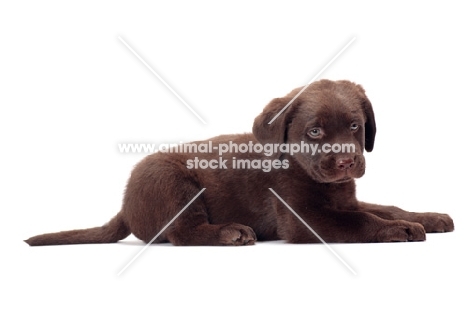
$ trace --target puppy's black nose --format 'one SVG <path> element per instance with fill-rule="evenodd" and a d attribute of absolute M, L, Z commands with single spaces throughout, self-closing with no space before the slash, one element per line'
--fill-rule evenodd
<path fill-rule="evenodd" d="M 352 168 L 354 165 L 354 160 L 351 158 L 339 158 L 341 159 L 337 159 L 336 164 L 336 168 L 340 170 L 346 170 Z"/>

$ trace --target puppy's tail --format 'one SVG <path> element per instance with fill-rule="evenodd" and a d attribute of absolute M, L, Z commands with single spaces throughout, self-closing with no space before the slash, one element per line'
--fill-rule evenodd
<path fill-rule="evenodd" d="M 122 212 L 120 212 L 106 224 L 104 226 L 86 229 L 66 231 L 37 235 L 24 241 L 31 246 L 55 245 L 72 244 L 82 244 L 105 243 L 114 243 L 127 237 L 131 233 L 123 218 Z"/>

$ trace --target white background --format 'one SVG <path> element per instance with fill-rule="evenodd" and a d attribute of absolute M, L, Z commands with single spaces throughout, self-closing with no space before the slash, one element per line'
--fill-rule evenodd
<path fill-rule="evenodd" d="M 466 310 L 466 254 L 467 222 L 466 201 L 467 151 L 466 147 L 467 63 L 466 10 L 458 2 L 446 1 L 441 5 L 427 1 L 384 4 L 358 1 L 257 2 L 162 1 L 158 2 L 81 1 L 71 5 L 63 1 L 9 2 L 0 3 L 0 147 L 1 276 L 2 294 L 0 310 L 78 310 L 179 310 L 183 308 L 211 310 L 337 310 L 346 306 L 363 310 L 436 310 L 441 309 Z M 117 144 L 123 142 L 185 142 L 221 134 L 250 132 L 253 119 L 272 98 L 283 96 L 292 89 L 305 84 L 354 36 L 357 40 L 320 77 L 351 80 L 363 85 L 374 107 L 378 130 L 374 152 L 367 154 L 368 173 L 358 181 L 358 198 L 374 203 L 393 204 L 412 211 L 436 211 L 450 214 L 455 222 L 456 232 L 428 236 L 424 243 L 330 245 L 358 273 L 355 277 L 322 245 L 288 245 L 278 241 L 237 248 L 152 246 L 118 278 L 117 273 L 145 244 L 131 237 L 119 244 L 29 248 L 22 240 L 40 233 L 102 225 L 118 212 L 129 171 L 144 155 L 119 154 Z M 121 35 L 208 123 L 204 125 L 117 39 Z"/>

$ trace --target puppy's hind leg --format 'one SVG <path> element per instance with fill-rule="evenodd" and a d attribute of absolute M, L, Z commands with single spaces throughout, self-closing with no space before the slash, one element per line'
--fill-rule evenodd
<path fill-rule="evenodd" d="M 215 246 L 230 245 L 234 246 L 247 245 L 253 245 L 257 239 L 256 235 L 252 228 L 238 223 L 230 223 L 214 224 L 210 222 L 209 210 L 206 204 L 205 196 L 214 190 L 207 188 L 204 192 L 191 203 L 183 213 L 167 228 L 166 239 L 174 245 L 184 246 L 205 245 Z M 183 202 L 189 202 L 200 190 L 196 183 L 186 179 L 183 186 L 185 191 L 181 193 L 180 189 L 173 189 L 178 198 L 174 201 Z M 176 208 L 172 206 L 171 210 L 180 210 L 185 205 L 179 203 L 180 207 Z M 215 209 L 220 207 L 211 207 Z"/>
<path fill-rule="evenodd" d="M 164 158 L 164 155 L 155 154 L 142 161 L 135 169 L 130 178 L 124 200 L 123 209 L 129 228 L 135 236 L 147 243 L 170 242 L 175 245 L 250 245 L 256 241 L 255 232 L 249 227 L 237 223 L 215 224 L 210 223 L 210 218 L 205 199 L 207 193 L 214 190 L 209 187 L 202 193 L 196 197 L 203 187 L 196 172 L 187 170 L 183 162 Z M 173 221 L 165 230 L 166 225 Z M 181 211 L 186 205 L 186 209 Z"/>
<path fill-rule="evenodd" d="M 197 245 L 208 245 L 215 246 L 230 245 L 234 246 L 247 245 L 253 245 L 257 239 L 254 230 L 247 226 L 235 223 L 223 224 L 210 224 L 206 209 L 202 200 L 198 202 L 193 202 L 174 222 L 167 230 L 166 238 L 174 245 L 184 246 Z"/>

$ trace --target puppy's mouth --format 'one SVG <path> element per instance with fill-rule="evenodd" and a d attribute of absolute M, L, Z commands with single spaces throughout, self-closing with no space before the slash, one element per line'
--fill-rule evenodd
<path fill-rule="evenodd" d="M 323 170 L 321 174 L 321 182 L 330 183 L 343 183 L 351 181 L 357 178 L 361 177 L 361 176 L 357 171 L 353 170 L 343 170 L 345 171 L 337 170 Z"/>
<path fill-rule="evenodd" d="M 330 178 L 332 183 L 341 183 L 348 182 L 354 179 L 352 176 L 354 174 L 348 170 L 344 170 L 346 171 L 340 171 L 336 173 L 336 175 Z"/>
<path fill-rule="evenodd" d="M 338 179 L 332 182 L 335 183 L 341 183 L 348 182 L 352 180 L 353 180 L 353 178 L 348 176 L 345 176 L 345 177 Z"/>
<path fill-rule="evenodd" d="M 355 179 L 353 172 L 347 171 L 349 170 L 343 171 L 338 171 L 320 170 L 316 170 L 315 173 L 309 174 L 315 177 L 312 177 L 317 181 L 321 183 L 343 183 L 351 181 Z"/>

